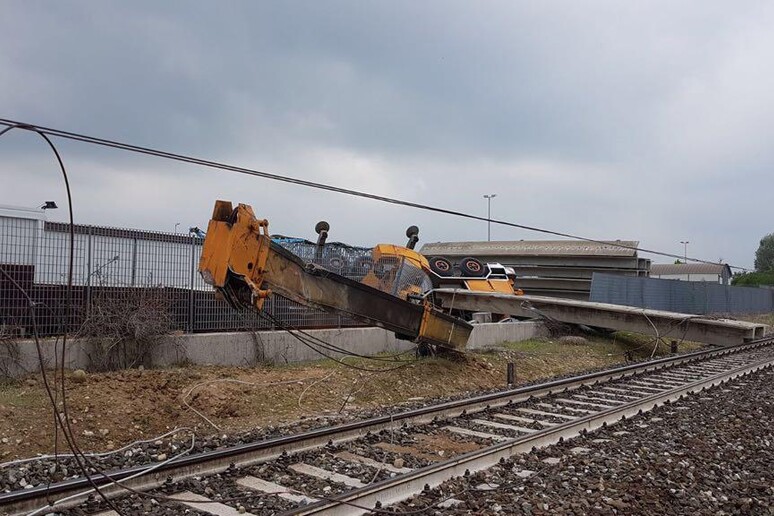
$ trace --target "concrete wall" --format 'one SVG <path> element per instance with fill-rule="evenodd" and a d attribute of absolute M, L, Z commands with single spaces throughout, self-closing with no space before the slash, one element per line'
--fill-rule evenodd
<path fill-rule="evenodd" d="M 468 342 L 467 349 L 472 350 L 494 346 L 507 342 L 517 342 L 540 336 L 546 336 L 547 332 L 543 324 L 536 321 L 523 321 L 525 322 L 507 323 L 494 323 L 478 324 L 474 326 L 474 329 Z"/>
<path fill-rule="evenodd" d="M 154 349 L 145 367 L 161 367 L 184 363 L 203 365 L 252 366 L 261 363 L 282 364 L 317 360 L 323 357 L 285 331 L 263 331 L 257 332 L 191 334 L 173 335 L 166 338 L 163 343 Z M 396 339 L 393 333 L 377 328 L 343 328 L 324 330 L 307 330 L 306 334 L 351 352 L 366 355 L 405 351 L 414 348 L 413 342 Z M 497 345 L 504 342 L 524 340 L 546 334 L 543 325 L 538 322 L 527 321 L 514 323 L 488 323 L 475 325 L 467 348 L 473 350 Z M 15 345 L 14 356 L 10 358 L 8 346 L 0 352 L 0 377 L 17 376 L 38 371 L 39 363 L 34 341 L 20 341 Z M 88 344 L 82 341 L 67 341 L 66 365 L 68 369 L 89 368 L 93 353 Z M 55 352 L 61 353 L 61 343 L 52 339 L 42 339 L 40 343 L 46 367 L 53 367 Z M 323 352 L 327 354 L 341 357 L 340 353 Z"/>
<path fill-rule="evenodd" d="M 267 363 L 280 364 L 318 360 L 324 357 L 285 331 L 255 332 L 188 334 L 171 337 L 154 351 L 151 361 L 154 366 L 164 366 L 187 361 L 196 364 L 248 366 L 263 362 Z M 413 349 L 413 343 L 396 339 L 393 333 L 377 328 L 367 327 L 318 330 L 305 330 L 305 334 L 351 352 L 367 355 L 385 352 L 391 353 Z M 322 350 L 325 354 L 338 357 L 343 354 Z"/>

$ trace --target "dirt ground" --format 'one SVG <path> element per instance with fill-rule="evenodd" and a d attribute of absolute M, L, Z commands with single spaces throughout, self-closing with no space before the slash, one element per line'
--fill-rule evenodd
<path fill-rule="evenodd" d="M 356 370 L 329 360 L 290 366 L 266 366 L 250 368 L 199 366 L 152 370 L 129 370 L 107 373 L 89 373 L 80 382 L 68 371 L 66 384 L 70 420 L 81 447 L 86 451 L 103 451 L 116 448 L 138 439 L 148 439 L 178 427 L 193 427 L 199 435 L 228 434 L 296 421 L 303 418 L 395 406 L 407 402 L 505 387 L 507 361 L 516 363 L 517 384 L 549 377 L 624 363 L 624 354 L 628 349 L 638 358 L 649 356 L 654 348 L 647 338 L 618 333 L 609 339 L 595 338 L 584 344 L 568 344 L 546 339 L 507 344 L 495 350 L 467 354 L 461 361 L 439 358 L 415 360 L 413 355 L 406 355 L 401 363 L 361 359 L 346 361 L 353 366 L 384 369 L 378 372 Z M 53 452 L 53 413 L 39 376 L 0 385 L 0 461 Z M 697 344 L 683 344 L 681 351 L 698 348 Z"/>

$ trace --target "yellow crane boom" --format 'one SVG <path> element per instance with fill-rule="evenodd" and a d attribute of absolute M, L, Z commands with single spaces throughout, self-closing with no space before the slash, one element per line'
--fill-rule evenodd
<path fill-rule="evenodd" d="M 234 307 L 262 310 L 265 299 L 275 293 L 302 304 L 350 317 L 368 324 L 394 331 L 398 337 L 429 345 L 457 349 L 464 349 L 473 327 L 465 321 L 442 312 L 426 299 L 406 291 L 389 293 L 372 283 L 372 279 L 362 283 L 342 276 L 317 265 L 307 263 L 272 241 L 268 233 L 268 220 L 256 218 L 250 205 L 240 204 L 234 209 L 231 202 L 218 200 L 215 205 L 203 246 L 199 269 L 203 279 Z"/>

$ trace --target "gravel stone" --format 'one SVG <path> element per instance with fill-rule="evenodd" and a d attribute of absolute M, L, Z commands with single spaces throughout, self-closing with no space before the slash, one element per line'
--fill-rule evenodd
<path fill-rule="evenodd" d="M 523 514 L 538 515 L 561 514 L 645 514 L 774 515 L 774 371 L 765 370 L 726 385 L 703 391 L 701 397 L 693 396 L 657 408 L 649 413 L 626 420 L 573 439 L 504 461 L 489 470 L 454 479 L 393 507 L 396 512 L 432 507 L 438 501 L 452 497 L 462 503 L 443 509 L 443 514 Z M 535 470 L 534 475 L 522 479 L 518 473 L 525 469 Z M 570 453 L 575 447 L 589 450 L 581 455 Z M 494 485 L 499 488 L 483 491 L 479 488 Z M 643 425 L 641 421 L 650 416 L 651 425 Z"/>

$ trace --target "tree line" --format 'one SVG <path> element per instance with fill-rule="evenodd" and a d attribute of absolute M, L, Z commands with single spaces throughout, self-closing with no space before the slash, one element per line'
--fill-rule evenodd
<path fill-rule="evenodd" d="M 774 233 L 770 233 L 763 237 L 755 254 L 755 258 L 754 263 L 755 271 L 746 273 L 736 273 L 732 279 L 732 285 L 743 286 L 774 285 Z"/>

